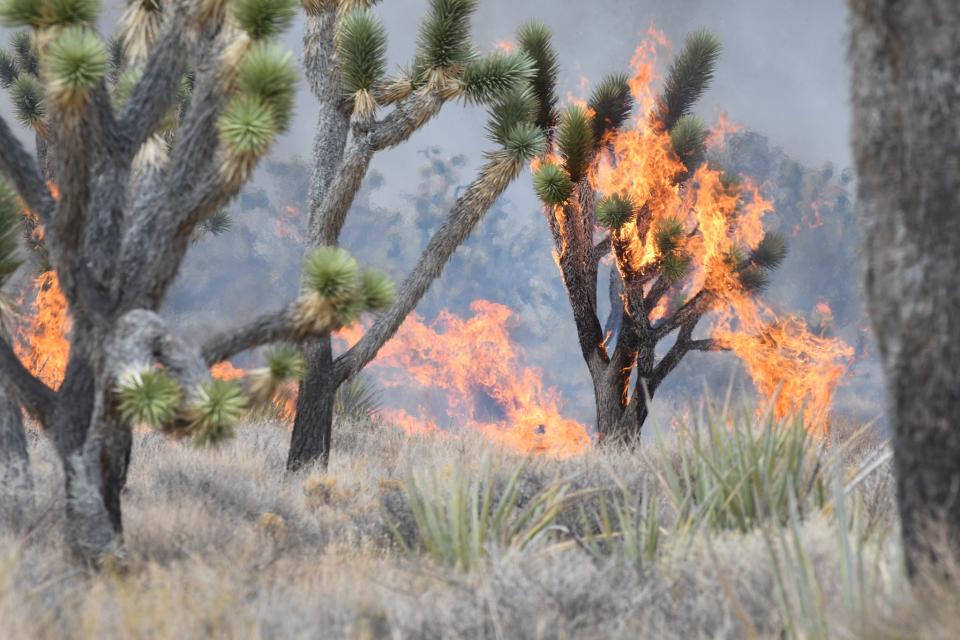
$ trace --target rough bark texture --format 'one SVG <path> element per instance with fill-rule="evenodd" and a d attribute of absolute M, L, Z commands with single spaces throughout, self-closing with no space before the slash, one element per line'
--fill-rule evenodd
<path fill-rule="evenodd" d="M 869 308 L 887 379 L 889 417 L 892 422 L 901 519 L 909 569 L 913 572 L 928 561 L 937 562 L 941 552 L 960 553 L 960 393 L 960 298 L 956 294 L 960 276 L 960 27 L 960 4 L 953 0 L 920 0 L 912 3 L 889 0 L 852 0 L 852 36 L 850 53 L 853 69 L 854 154 L 859 174 L 859 207 L 864 235 L 865 282 Z"/>
<path fill-rule="evenodd" d="M 23 519 L 24 514 L 33 502 L 33 485 L 25 433 L 20 408 L 4 391 L 0 388 L 0 519 L 4 520 L 16 530 L 26 525 Z"/>

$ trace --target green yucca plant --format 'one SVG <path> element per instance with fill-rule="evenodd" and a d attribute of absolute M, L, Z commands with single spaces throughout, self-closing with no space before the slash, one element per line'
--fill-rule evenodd
<path fill-rule="evenodd" d="M 297 0 L 231 0 L 230 5 L 233 16 L 237 23 L 252 39 L 256 40 L 273 37 L 287 30 L 295 17 L 297 8 Z"/>
<path fill-rule="evenodd" d="M 708 129 L 701 119 L 694 115 L 688 114 L 678 119 L 670 132 L 673 149 L 689 171 L 695 170 L 702 160 L 708 133 Z"/>
<path fill-rule="evenodd" d="M 274 43 L 266 42 L 257 42 L 244 56 L 237 70 L 237 89 L 241 95 L 257 97 L 270 107 L 277 133 L 285 132 L 292 116 L 298 75 L 291 52 Z"/>
<path fill-rule="evenodd" d="M 601 143 L 608 134 L 621 128 L 629 118 L 633 108 L 633 98 L 631 94 L 627 75 L 622 73 L 608 76 L 595 88 L 588 103 L 588 107 L 593 113 L 594 145 Z"/>
<path fill-rule="evenodd" d="M 197 444 L 203 446 L 215 445 L 232 437 L 235 426 L 246 413 L 248 406 L 248 397 L 237 381 L 213 379 L 203 384 L 197 397 L 193 399 L 187 413 L 189 424 L 188 429 Z"/>
<path fill-rule="evenodd" d="M 636 206 L 632 199 L 627 196 L 620 194 L 612 194 L 601 199 L 597 206 L 596 212 L 598 224 L 611 229 L 618 229 L 622 227 L 636 215 Z"/>
<path fill-rule="evenodd" d="M 334 397 L 334 413 L 337 417 L 355 420 L 372 419 L 381 408 L 382 401 L 380 388 L 376 385 L 370 377 L 361 373 L 353 376 L 339 386 Z"/>
<path fill-rule="evenodd" d="M 557 480 L 521 503 L 519 481 L 528 463 L 517 462 L 503 490 L 498 490 L 498 466 L 485 459 L 477 468 L 452 467 L 415 473 L 403 482 L 403 488 L 415 525 L 415 540 L 406 539 L 396 524 L 388 516 L 397 543 L 409 552 L 422 547 L 436 563 L 468 571 L 482 564 L 491 550 L 521 550 L 537 542 L 565 507 L 570 496 L 568 484 Z"/>
<path fill-rule="evenodd" d="M 546 204 L 550 206 L 557 206 L 566 202 L 572 193 L 574 185 L 566 171 L 554 163 L 542 163 L 540 168 L 534 173 L 534 187 L 539 198 Z"/>
<path fill-rule="evenodd" d="M 354 109 L 360 117 L 368 117 L 372 115 L 376 104 L 375 93 L 384 76 L 386 57 L 387 35 L 381 20 L 371 11 L 367 9 L 353 11 L 344 18 L 339 27 L 337 44 L 341 73 L 341 79 L 345 93 L 354 103 Z"/>
<path fill-rule="evenodd" d="M 702 30 L 693 33 L 687 38 L 684 47 L 674 60 L 667 77 L 657 113 L 657 118 L 665 130 L 671 131 L 680 118 L 689 113 L 695 103 L 702 95 L 712 80 L 716 61 L 720 56 L 721 46 L 719 39 L 709 31 Z"/>
<path fill-rule="evenodd" d="M 532 122 L 537 110 L 537 99 L 528 88 L 510 92 L 502 96 L 491 110 L 486 129 L 490 139 L 502 146 L 505 145 L 511 131 L 516 125 L 527 122 Z"/>
<path fill-rule="evenodd" d="M 573 105 L 566 108 L 561 115 L 557 135 L 557 144 L 563 160 L 563 165 L 573 182 L 578 183 L 585 175 L 593 155 L 594 143 L 594 132 L 592 119 L 585 108 L 578 105 Z"/>
<path fill-rule="evenodd" d="M 58 105 L 65 107 L 79 107 L 85 105 L 91 90 L 106 74 L 109 68 L 109 56 L 103 41 L 90 29 L 83 27 L 70 27 L 50 44 L 46 59 L 50 82 L 49 91 Z"/>
<path fill-rule="evenodd" d="M 143 424 L 155 429 L 167 429 L 173 426 L 182 398 L 182 390 L 179 384 L 163 369 L 150 368 L 139 371 L 132 371 L 122 376 L 118 383 L 118 404 L 121 417 L 130 424 L 139 425 Z"/>
<path fill-rule="evenodd" d="M 488 103 L 513 91 L 516 87 L 532 80 L 535 73 L 535 63 L 523 52 L 502 53 L 498 52 L 475 61 L 467 65 L 461 77 L 464 94 L 469 103 Z"/>
<path fill-rule="evenodd" d="M 518 41 L 520 48 L 534 63 L 536 74 L 532 81 L 532 89 L 539 107 L 534 123 L 544 131 L 551 131 L 557 123 L 557 104 L 556 87 L 559 70 L 558 57 L 552 45 L 550 29 L 543 24 L 538 22 L 528 22 L 520 28 L 518 34 Z"/>

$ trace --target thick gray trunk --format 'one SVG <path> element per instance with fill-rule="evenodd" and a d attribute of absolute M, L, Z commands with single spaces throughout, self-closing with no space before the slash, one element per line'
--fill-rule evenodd
<path fill-rule="evenodd" d="M 909 568 L 913 573 L 926 562 L 937 562 L 943 553 L 960 553 L 960 430 L 956 425 L 960 410 L 960 298 L 957 294 L 960 275 L 960 55 L 960 5 L 954 0 L 924 0 L 906 3 L 889 0 L 853 0 L 851 55 L 853 69 L 854 152 L 859 174 L 859 208 L 864 234 L 865 280 L 868 304 L 886 375 L 890 418 L 893 429 L 900 512 Z"/>
<path fill-rule="evenodd" d="M 331 340 L 329 336 L 309 344 L 305 349 L 307 371 L 300 385 L 295 418 L 287 464 L 289 470 L 296 471 L 316 460 L 326 468 L 329 458 L 333 416 L 334 398 L 340 382 L 336 377 L 333 365 Z"/>
<path fill-rule="evenodd" d="M 17 403 L 10 399 L 6 392 L 0 388 L 0 520 L 16 531 L 27 525 L 26 517 L 33 502 L 33 484 L 27 447 L 27 441 L 22 419 L 21 410 Z"/>

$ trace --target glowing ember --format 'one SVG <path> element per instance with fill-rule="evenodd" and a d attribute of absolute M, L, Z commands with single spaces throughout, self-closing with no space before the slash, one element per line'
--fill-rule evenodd
<path fill-rule="evenodd" d="M 69 356 L 70 344 L 67 338 L 71 322 L 68 314 L 67 303 L 60 289 L 56 272 L 50 271 L 39 275 L 34 282 L 36 289 L 36 295 L 31 307 L 31 314 L 24 318 L 18 332 L 15 350 L 18 356 L 30 372 L 52 388 L 57 389 L 63 381 Z"/>
<path fill-rule="evenodd" d="M 220 380 L 233 380 L 241 378 L 246 375 L 246 371 L 243 369 L 235 367 L 230 361 L 224 361 L 213 365 L 210 369 L 210 373 L 213 378 Z"/>
<path fill-rule="evenodd" d="M 522 355 L 510 340 L 507 325 L 513 314 L 507 307 L 478 299 L 471 306 L 473 317 L 461 319 L 446 311 L 440 313 L 436 321 L 428 325 L 415 313 L 410 316 L 393 339 L 386 344 L 372 364 L 384 386 L 402 388 L 436 397 L 443 409 L 433 413 L 421 406 L 416 418 L 406 412 L 386 411 L 383 415 L 411 433 L 438 430 L 438 423 L 476 429 L 493 440 L 525 453 L 543 453 L 561 456 L 575 455 L 589 448 L 590 440 L 586 426 L 560 414 L 561 399 L 556 390 L 544 387 L 540 370 L 522 365 Z M 350 343 L 359 337 L 355 329 L 337 334 Z"/>

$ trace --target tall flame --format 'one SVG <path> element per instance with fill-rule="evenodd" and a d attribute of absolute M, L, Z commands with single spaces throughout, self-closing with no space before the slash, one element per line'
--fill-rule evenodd
<path fill-rule="evenodd" d="M 31 306 L 32 313 L 24 319 L 18 330 L 18 339 L 15 345 L 15 352 L 30 372 L 52 388 L 58 388 L 63 381 L 69 356 L 70 343 L 66 337 L 70 328 L 70 320 L 66 300 L 60 288 L 57 276 L 53 270 L 42 274 L 35 279 L 36 296 Z"/>

